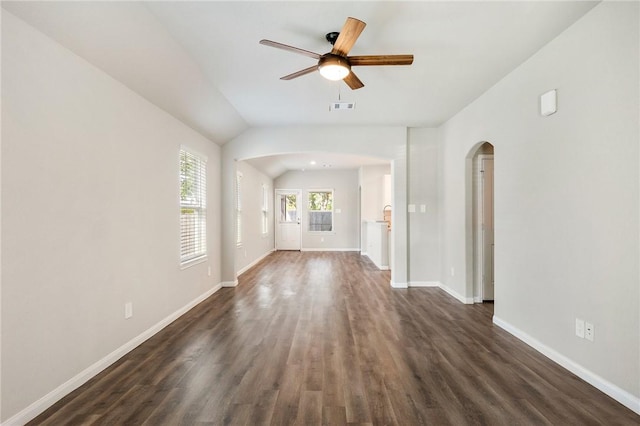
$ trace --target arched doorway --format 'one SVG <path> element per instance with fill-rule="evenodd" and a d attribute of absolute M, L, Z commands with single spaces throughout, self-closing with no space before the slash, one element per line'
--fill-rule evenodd
<path fill-rule="evenodd" d="M 472 279 L 473 299 L 475 303 L 493 302 L 495 297 L 494 286 L 494 158 L 494 146 L 488 142 L 479 143 L 470 153 L 471 161 L 471 178 L 469 183 L 472 194 L 471 203 L 467 208 L 472 224 L 471 230 L 472 236 L 466 240 L 471 244 L 472 259 L 470 275 Z"/>

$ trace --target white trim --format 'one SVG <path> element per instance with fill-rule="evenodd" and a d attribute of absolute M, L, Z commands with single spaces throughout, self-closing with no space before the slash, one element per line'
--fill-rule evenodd
<path fill-rule="evenodd" d="M 3 426 L 23 425 L 32 420 L 61 399 L 84 384 L 92 378 L 107 368 L 180 317 L 215 293 L 221 288 L 221 284 L 218 284 L 183 307 L 174 312 L 112 352 L 53 390 L 4 422 Z"/>
<path fill-rule="evenodd" d="M 391 281 L 390 280 L 390 284 L 392 288 L 403 289 L 409 288 L 407 283 L 402 283 Z"/>
<path fill-rule="evenodd" d="M 238 285 L 238 281 L 237 279 L 234 281 L 224 281 L 220 283 L 220 285 L 222 288 L 226 288 L 235 287 Z"/>
<path fill-rule="evenodd" d="M 361 251 L 360 252 L 361 256 L 365 256 L 369 257 L 368 256 L 367 252 Z"/>
<path fill-rule="evenodd" d="M 355 252 L 359 251 L 359 248 L 301 248 L 301 251 L 306 252 Z"/>
<path fill-rule="evenodd" d="M 237 271 L 237 276 L 239 276 L 250 269 L 262 260 L 268 256 L 275 251 L 275 249 L 271 249 L 265 253 L 261 256 L 249 264 Z"/>
<path fill-rule="evenodd" d="M 494 315 L 493 318 L 493 323 L 519 339 L 545 356 L 571 372 L 636 413 L 640 415 L 640 398 L 620 388 L 551 348 L 524 332 L 516 327 Z"/>
<path fill-rule="evenodd" d="M 473 304 L 473 297 L 468 298 L 461 295 L 457 292 L 451 288 L 442 283 L 438 282 L 438 287 L 439 287 L 450 295 L 452 296 L 461 302 L 465 304 Z"/>
<path fill-rule="evenodd" d="M 198 257 L 188 260 L 183 263 L 180 264 L 180 269 L 183 270 L 187 269 L 194 266 L 208 261 L 208 256 L 209 255 L 205 254 Z"/>
<path fill-rule="evenodd" d="M 408 284 L 409 287 L 440 287 L 440 283 L 436 281 L 410 281 Z"/>

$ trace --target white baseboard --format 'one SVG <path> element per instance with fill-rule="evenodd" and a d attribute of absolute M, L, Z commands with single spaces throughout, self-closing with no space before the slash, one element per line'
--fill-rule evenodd
<path fill-rule="evenodd" d="M 408 284 L 405 282 L 406 283 L 402 283 L 391 281 L 390 280 L 390 284 L 392 288 L 404 289 L 408 288 Z"/>
<path fill-rule="evenodd" d="M 237 276 L 239 276 L 250 269 L 261 261 L 275 251 L 275 249 L 271 249 L 255 260 L 249 264 L 237 271 Z"/>
<path fill-rule="evenodd" d="M 234 281 L 224 281 L 220 283 L 220 286 L 224 288 L 232 287 L 236 287 L 238 285 L 238 281 L 237 279 Z"/>
<path fill-rule="evenodd" d="M 471 304 L 475 303 L 473 297 L 468 298 L 463 296 L 454 290 L 447 286 L 442 283 L 438 282 L 438 286 L 446 292 L 461 302 L 465 304 Z"/>
<path fill-rule="evenodd" d="M 303 252 L 352 252 L 356 252 L 360 250 L 359 248 L 301 248 L 302 253 Z"/>
<path fill-rule="evenodd" d="M 17 426 L 26 424 L 64 397 L 85 383 L 157 333 L 200 303 L 215 293 L 222 287 L 220 283 L 183 307 L 174 312 L 95 363 L 84 370 L 24 409 L 4 422 L 1 426 Z"/>
<path fill-rule="evenodd" d="M 587 369 L 524 332 L 516 327 L 494 315 L 493 318 L 493 323 L 519 339 L 550 359 L 579 377 L 628 408 L 640 415 L 640 398 L 622 389 Z"/>
<path fill-rule="evenodd" d="M 368 256 L 367 252 L 362 251 L 360 252 L 361 256 L 365 256 L 369 257 Z"/>
<path fill-rule="evenodd" d="M 411 281 L 408 283 L 408 287 L 440 287 L 440 283 L 436 281 Z"/>

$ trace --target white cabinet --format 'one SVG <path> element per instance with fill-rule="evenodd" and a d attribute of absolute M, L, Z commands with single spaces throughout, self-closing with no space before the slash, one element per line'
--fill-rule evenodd
<path fill-rule="evenodd" d="M 388 236 L 389 232 L 387 227 L 387 223 L 383 221 L 366 221 L 367 234 L 366 241 L 367 247 L 366 254 L 378 268 L 382 270 L 389 270 L 389 263 Z"/>

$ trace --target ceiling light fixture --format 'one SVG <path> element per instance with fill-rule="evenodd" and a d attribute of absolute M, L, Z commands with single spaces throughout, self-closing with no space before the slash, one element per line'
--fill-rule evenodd
<path fill-rule="evenodd" d="M 321 75 L 325 78 L 332 81 L 336 81 L 344 79 L 350 72 L 351 65 L 346 58 L 335 54 L 328 53 L 321 57 L 318 63 L 318 69 Z"/>
<path fill-rule="evenodd" d="M 315 165 L 316 163 L 316 161 L 312 160 L 311 162 L 310 160 L 310 165 Z"/>

